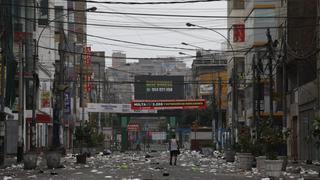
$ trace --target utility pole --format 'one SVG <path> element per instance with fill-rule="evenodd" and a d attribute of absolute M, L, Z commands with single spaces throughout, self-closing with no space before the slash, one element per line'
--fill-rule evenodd
<path fill-rule="evenodd" d="M 216 107 L 215 98 L 215 86 L 213 78 L 212 81 L 212 98 L 211 102 L 212 110 L 212 117 L 213 115 L 212 119 L 213 123 L 212 124 L 212 132 L 214 132 L 213 135 L 213 140 L 215 141 L 216 145 L 216 147 L 219 147 L 218 140 L 218 136 L 217 136 L 218 134 L 217 129 L 218 131 L 217 123 L 218 125 L 216 117 L 216 109 L 215 105 Z"/>
<path fill-rule="evenodd" d="M 83 83 L 84 78 L 83 73 L 83 56 L 81 53 L 80 58 L 80 106 L 82 109 L 81 117 L 82 117 L 81 119 L 84 123 L 84 105 L 83 98 L 84 94 L 83 91 L 84 91 L 83 87 L 84 87 L 83 85 L 84 81 Z M 84 52 L 83 49 L 82 52 Z"/>
<path fill-rule="evenodd" d="M 237 97 L 237 64 L 236 64 L 237 62 L 235 58 L 233 64 L 234 62 L 232 73 L 232 125 L 231 134 L 232 136 L 231 141 L 231 145 L 234 145 L 236 141 L 236 134 L 235 130 L 237 127 Z"/>
<path fill-rule="evenodd" d="M 106 100 L 107 95 L 106 88 L 106 69 L 104 69 L 103 76 L 103 103 L 104 103 L 108 102 Z M 106 116 L 107 118 L 106 113 L 104 113 L 104 121 L 105 127 L 107 123 L 106 122 Z"/>
<path fill-rule="evenodd" d="M 77 117 L 76 113 L 77 115 L 77 82 L 76 77 L 73 77 L 73 95 L 74 93 L 73 98 L 73 112 L 75 116 L 73 117 Z M 74 76 L 76 73 L 76 44 L 74 41 L 73 46 L 73 60 Z"/>
<path fill-rule="evenodd" d="M 270 120 L 272 121 L 272 125 L 274 123 L 273 116 L 273 67 L 272 63 L 273 57 L 273 43 L 272 38 L 270 33 L 270 29 L 268 27 L 267 31 L 268 45 L 268 59 L 269 77 L 269 100 L 270 116 Z"/>
<path fill-rule="evenodd" d="M 285 37 L 283 41 L 284 41 L 283 48 L 284 46 L 284 54 L 282 62 L 282 74 L 283 72 L 282 79 L 282 98 L 283 104 L 282 102 L 283 108 L 283 128 L 286 128 L 287 126 L 287 102 L 286 98 L 287 84 L 287 70 L 286 65 L 287 53 L 286 40 L 286 36 L 283 37 Z M 319 79 L 319 74 L 317 76 L 318 78 L 316 79 Z M 318 86 L 319 88 L 319 83 Z"/>
<path fill-rule="evenodd" d="M 222 107 L 221 109 L 222 103 L 222 80 L 220 76 L 218 78 L 218 129 L 220 128 L 221 130 L 222 126 Z M 219 150 L 221 150 L 222 149 L 221 144 L 220 142 L 219 144 Z"/>
<path fill-rule="evenodd" d="M 257 82 L 257 95 L 256 106 L 257 111 L 256 118 L 257 118 L 256 125 L 256 129 L 257 139 L 259 139 L 260 135 L 260 124 L 259 126 L 260 120 L 260 114 L 261 110 L 260 106 L 261 90 L 261 76 L 260 74 L 263 68 L 262 62 L 261 59 L 260 52 L 258 52 L 258 61 L 256 66 L 257 68 L 256 76 Z"/>
<path fill-rule="evenodd" d="M 23 45 L 22 40 L 19 44 L 19 62 L 18 60 L 19 66 L 19 107 L 18 126 L 18 135 L 17 154 L 17 163 L 20 163 L 23 159 L 23 131 L 24 113 L 24 63 L 22 53 L 23 55 Z"/>
<path fill-rule="evenodd" d="M 6 40 L 8 38 L 7 34 L 4 29 L 7 25 L 7 23 L 5 23 L 5 19 L 4 17 L 6 13 L 5 12 L 7 11 L 0 11 L 0 28 L 2 28 L 0 34 L 0 53 L 1 67 L 0 71 L 1 75 L 0 80 L 0 125 L 0 164 L 1 168 L 4 164 L 5 156 L 5 143 L 4 138 L 5 138 L 4 134 L 5 130 L 5 122 L 4 103 L 4 95 L 5 77 L 4 79 L 5 73 L 4 74 L 5 68 L 5 63 L 6 55 L 5 48 L 4 44 L 7 43 Z M 3 10 L 6 8 L 0 7 L 1 10 Z M 11 6 L 10 4 L 10 9 L 12 9 Z M 3 2 L 0 0 L 1 4 Z"/>
<path fill-rule="evenodd" d="M 252 60 L 252 107 L 253 119 L 254 127 L 255 131 L 254 138 L 252 138 L 252 140 L 256 140 L 257 136 L 256 134 L 257 128 L 256 110 L 256 68 L 255 55 L 254 53 Z"/>
<path fill-rule="evenodd" d="M 98 62 L 98 75 L 99 73 L 98 82 L 98 95 L 97 102 L 100 103 L 101 92 L 101 88 L 100 83 L 101 85 L 100 77 L 101 79 L 100 68 L 100 62 Z M 101 112 L 99 112 L 98 115 L 98 132 L 101 132 L 102 131 L 101 126 Z"/>

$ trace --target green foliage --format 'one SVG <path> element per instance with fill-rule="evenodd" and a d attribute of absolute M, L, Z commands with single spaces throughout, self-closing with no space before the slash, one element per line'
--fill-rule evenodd
<path fill-rule="evenodd" d="M 215 143 L 214 145 L 211 141 L 210 143 L 206 143 L 201 145 L 201 147 L 206 148 L 214 148 L 215 147 Z"/>
<path fill-rule="evenodd" d="M 320 117 L 316 117 L 313 122 L 313 127 L 312 136 L 318 148 L 320 147 Z"/>
<path fill-rule="evenodd" d="M 104 140 L 104 134 L 102 133 L 98 133 L 96 129 L 94 124 L 90 123 L 86 123 L 85 125 L 76 127 L 75 134 L 76 142 L 81 145 L 85 145 L 88 147 L 94 147 L 102 144 Z"/>
<path fill-rule="evenodd" d="M 288 130 L 284 132 L 283 131 L 273 127 L 271 123 L 271 120 L 267 120 L 262 124 L 261 128 L 261 132 L 259 142 L 260 142 L 265 145 L 264 146 L 265 153 L 267 157 L 267 159 L 274 160 L 276 160 L 278 155 L 278 149 L 281 145 L 286 144 L 286 141 L 289 135 L 290 135 L 290 131 Z"/>
<path fill-rule="evenodd" d="M 260 156 L 265 155 L 264 143 L 263 145 L 261 142 L 257 141 L 256 143 L 255 141 L 253 145 L 252 143 L 251 153 L 256 157 Z"/>
<path fill-rule="evenodd" d="M 253 145 L 251 141 L 250 131 L 249 127 L 244 126 L 240 128 L 239 129 L 239 139 L 237 147 L 237 151 L 241 152 L 242 153 L 251 153 L 252 151 Z"/>
<path fill-rule="evenodd" d="M 213 114 L 212 106 L 210 104 L 206 109 L 200 110 L 185 110 L 182 115 L 181 122 L 180 120 L 180 125 L 185 126 L 191 126 L 193 121 L 195 121 L 197 118 L 199 121 L 199 125 L 202 126 L 211 126 L 212 124 L 212 120 L 215 115 L 216 117 L 216 114 Z"/>

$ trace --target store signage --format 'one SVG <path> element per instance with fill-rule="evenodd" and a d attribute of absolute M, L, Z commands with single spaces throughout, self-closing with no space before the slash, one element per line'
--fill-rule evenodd
<path fill-rule="evenodd" d="M 172 109 L 202 109 L 206 108 L 206 101 L 203 99 L 198 99 L 196 100 L 135 100 L 131 102 L 131 108 L 134 110 L 153 110 Z"/>

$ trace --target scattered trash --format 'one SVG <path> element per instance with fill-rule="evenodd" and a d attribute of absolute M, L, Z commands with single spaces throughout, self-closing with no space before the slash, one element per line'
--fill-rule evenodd
<path fill-rule="evenodd" d="M 112 154 L 111 150 L 107 149 L 106 148 L 103 152 L 103 155 L 111 155 Z"/>
<path fill-rule="evenodd" d="M 53 175 L 57 175 L 58 173 L 54 171 L 53 171 L 49 174 Z"/>
<path fill-rule="evenodd" d="M 13 178 L 9 176 L 4 176 L 3 180 L 13 180 Z"/>
<path fill-rule="evenodd" d="M 128 165 L 127 164 L 123 164 L 119 167 L 122 169 L 128 169 Z"/>
<path fill-rule="evenodd" d="M 169 173 L 168 172 L 164 172 L 163 175 L 164 176 L 169 176 Z"/>
<path fill-rule="evenodd" d="M 38 177 L 36 175 L 32 175 L 27 177 L 31 179 L 32 178 L 36 179 Z"/>
<path fill-rule="evenodd" d="M 94 173 L 98 171 L 99 170 L 94 169 L 90 171 L 90 172 Z"/>

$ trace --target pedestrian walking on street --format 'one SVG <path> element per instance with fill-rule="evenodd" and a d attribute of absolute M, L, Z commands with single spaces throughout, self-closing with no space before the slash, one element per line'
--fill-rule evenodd
<path fill-rule="evenodd" d="M 177 157 L 178 156 L 180 151 L 179 150 L 179 144 L 174 134 L 173 133 L 172 137 L 169 142 L 170 159 L 170 165 L 172 165 L 172 158 L 174 158 L 174 165 L 176 165 Z"/>

